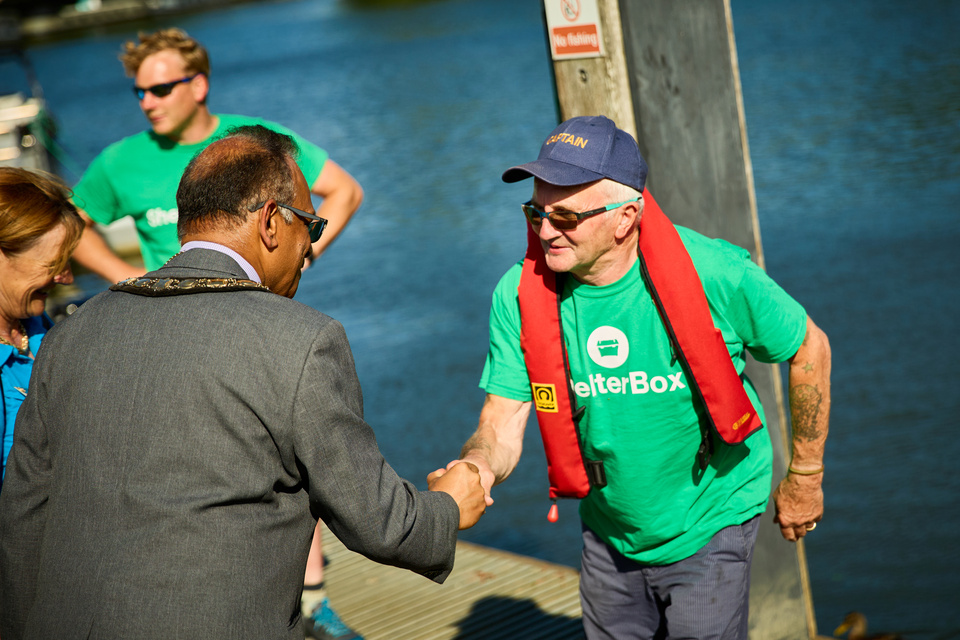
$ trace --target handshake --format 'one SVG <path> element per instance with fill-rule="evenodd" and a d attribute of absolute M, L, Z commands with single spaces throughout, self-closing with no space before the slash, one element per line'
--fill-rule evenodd
<path fill-rule="evenodd" d="M 427 478 L 429 491 L 444 491 L 454 498 L 460 510 L 460 519 L 459 526 L 460 530 L 468 529 L 476 524 L 484 513 L 486 508 L 493 502 L 489 497 L 491 483 L 484 483 L 484 476 L 476 464 L 463 460 L 454 460 L 445 467 L 432 472 Z M 487 472 L 492 479 L 492 473 Z"/>

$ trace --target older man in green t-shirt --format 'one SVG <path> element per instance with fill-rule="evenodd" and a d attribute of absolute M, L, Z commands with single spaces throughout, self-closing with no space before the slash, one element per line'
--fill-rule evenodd
<path fill-rule="evenodd" d="M 534 177 L 532 200 L 522 206 L 530 227 L 528 260 L 509 269 L 493 292 L 489 350 L 480 385 L 487 392 L 478 427 L 459 455 L 480 468 L 489 504 L 491 487 L 507 478 L 519 461 L 525 427 L 534 400 L 548 456 L 552 496 L 579 496 L 584 542 L 581 571 L 582 620 L 589 640 L 648 638 L 746 639 L 750 565 L 760 515 L 766 509 L 772 477 L 772 449 L 757 391 L 743 373 L 747 351 L 761 362 L 790 362 L 790 405 L 793 422 L 793 459 L 774 496 L 778 523 L 785 539 L 796 540 L 814 528 L 822 515 L 822 455 L 828 427 L 830 354 L 827 338 L 800 306 L 756 265 L 745 250 L 684 228 L 640 226 L 644 216 L 666 221 L 644 189 L 647 168 L 633 138 L 605 117 L 577 117 L 563 123 L 546 139 L 537 160 L 505 171 L 506 183 Z M 732 396 L 743 397 L 732 428 L 714 428 L 714 409 Z M 648 251 L 669 241 L 670 251 L 656 275 Z M 705 304 L 670 308 L 663 300 L 678 298 L 686 300 L 692 288 Z M 757 430 L 741 438 L 729 436 L 755 414 Z M 707 350 L 718 356 L 705 366 L 696 357 Z"/>
<path fill-rule="evenodd" d="M 128 42 L 121 57 L 126 72 L 135 79 L 134 88 L 141 109 L 151 124 L 150 129 L 112 144 L 95 158 L 74 189 L 76 202 L 85 215 L 89 225 L 74 256 L 77 262 L 112 282 L 143 273 L 143 269 L 130 265 L 113 253 L 92 227 L 93 222 L 107 225 L 129 215 L 134 221 L 146 270 L 156 269 L 178 252 L 176 192 L 184 168 L 194 156 L 232 127 L 258 123 L 293 137 L 300 148 L 298 163 L 314 194 L 324 198 L 317 214 L 329 221 L 323 237 L 312 246 L 314 260 L 343 229 L 362 201 L 362 189 L 353 177 L 328 157 L 325 151 L 277 124 L 243 116 L 212 114 L 207 105 L 210 69 L 207 53 L 201 45 L 179 29 L 166 29 L 147 35 L 141 35 L 139 43 Z"/>
<path fill-rule="evenodd" d="M 128 216 L 134 220 L 146 271 L 156 270 L 181 249 L 177 229 L 176 193 L 182 174 L 192 158 L 233 127 L 258 124 L 293 137 L 300 150 L 297 162 L 313 194 L 324 198 L 316 213 L 329 222 L 321 238 L 312 244 L 311 260 L 315 260 L 343 229 L 360 205 L 364 194 L 359 184 L 350 174 L 329 158 L 326 152 L 279 125 L 247 116 L 215 115 L 207 107 L 210 67 L 206 49 L 180 29 L 164 29 L 151 34 L 141 34 L 139 43 L 128 42 L 120 58 L 128 75 L 135 79 L 133 90 L 152 128 L 111 145 L 95 158 L 74 189 L 74 199 L 88 225 L 73 256 L 77 262 L 111 282 L 143 274 L 145 269 L 129 264 L 114 253 L 93 227 L 93 223 L 108 224 Z M 323 556 L 319 525 L 306 566 L 303 610 L 307 637 L 329 640 L 361 640 L 330 607 L 323 588 Z"/>

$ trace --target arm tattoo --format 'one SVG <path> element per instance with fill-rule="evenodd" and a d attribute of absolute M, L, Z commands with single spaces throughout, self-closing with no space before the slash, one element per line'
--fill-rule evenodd
<path fill-rule="evenodd" d="M 789 395 L 789 401 L 793 422 L 792 427 L 794 435 L 809 441 L 814 441 L 820 438 L 821 432 L 817 427 L 822 401 L 822 396 L 816 385 L 800 384 L 790 388 Z"/>

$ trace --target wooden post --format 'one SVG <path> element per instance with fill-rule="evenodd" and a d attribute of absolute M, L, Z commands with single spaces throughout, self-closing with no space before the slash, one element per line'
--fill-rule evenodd
<path fill-rule="evenodd" d="M 554 59 L 554 72 L 561 120 L 580 115 L 606 115 L 635 137 L 650 168 L 647 186 L 673 221 L 710 236 L 724 238 L 746 249 L 762 268 L 764 264 L 729 0 L 701 0 L 695 3 L 667 0 L 544 0 L 548 13 L 552 2 L 568 7 L 595 2 L 601 25 L 604 57 Z M 753 640 L 806 640 L 817 635 L 803 545 L 784 541 L 773 521 L 772 504 L 763 516 L 752 568 L 750 634 Z M 784 476 L 790 453 L 779 367 L 748 361 L 747 372 L 760 393 L 774 450 L 773 487 Z"/>
<path fill-rule="evenodd" d="M 623 34 L 619 28 L 620 20 L 620 10 L 616 2 L 602 0 L 598 3 L 603 25 L 615 25 L 603 30 L 605 55 L 601 57 L 581 58 L 556 61 L 554 65 L 556 89 L 561 121 L 580 115 L 605 115 L 617 123 L 620 128 L 637 138 L 624 46 Z M 546 0 L 556 2 L 563 0 Z"/>

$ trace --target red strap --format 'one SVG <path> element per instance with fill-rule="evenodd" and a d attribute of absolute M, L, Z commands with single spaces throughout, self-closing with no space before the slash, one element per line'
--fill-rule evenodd
<path fill-rule="evenodd" d="M 663 213 L 648 191 L 644 190 L 643 195 L 645 203 L 641 221 L 639 242 L 642 271 L 668 333 L 696 394 L 700 396 L 712 426 L 726 444 L 739 444 L 763 425 L 747 394 L 732 362 L 721 333 L 714 325 L 702 284 L 691 260 L 674 226 Z"/>
<path fill-rule="evenodd" d="M 521 345 L 530 378 L 534 404 L 547 459 L 551 498 L 564 497 L 585 498 L 591 486 L 585 468 L 574 414 L 577 406 L 570 390 L 569 371 L 560 321 L 556 274 L 548 268 L 539 238 L 528 224 L 528 247 L 523 266 L 519 289 L 521 321 Z"/>

